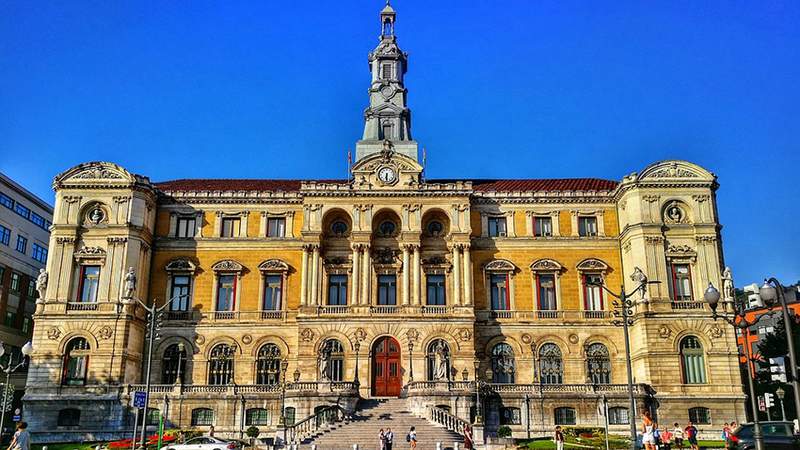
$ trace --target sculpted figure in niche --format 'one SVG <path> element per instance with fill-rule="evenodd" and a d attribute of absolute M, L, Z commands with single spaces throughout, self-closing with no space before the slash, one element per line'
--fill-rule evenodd
<path fill-rule="evenodd" d="M 636 282 L 636 287 L 642 286 L 641 289 L 641 299 L 646 301 L 647 297 L 647 286 L 648 278 L 644 273 L 639 267 L 635 267 L 633 274 L 629 277 L 632 281 Z"/>
<path fill-rule="evenodd" d="M 95 206 L 91 211 L 89 215 L 89 221 L 96 225 L 103 221 L 104 217 L 104 213 L 100 207 Z"/>
<path fill-rule="evenodd" d="M 128 299 L 132 299 L 136 288 L 137 278 L 133 267 L 129 267 L 129 269 L 125 276 L 124 281 L 123 298 Z"/>
<path fill-rule="evenodd" d="M 730 267 L 726 267 L 723 273 L 722 277 L 723 295 L 723 299 L 729 302 L 733 302 L 735 297 L 735 290 L 732 272 Z"/>
<path fill-rule="evenodd" d="M 38 298 L 36 303 L 44 303 L 47 286 L 49 277 L 47 273 L 44 268 L 40 269 L 40 270 L 36 280 L 36 289 L 38 292 Z"/>
<path fill-rule="evenodd" d="M 439 340 L 436 344 L 434 349 L 435 361 L 435 365 L 436 369 L 434 374 L 436 380 L 443 380 L 447 379 L 448 371 L 448 355 L 447 348 L 443 341 Z"/>
<path fill-rule="evenodd" d="M 326 342 L 320 350 L 318 357 L 318 363 L 320 374 L 320 381 L 330 381 L 331 379 L 329 372 L 331 355 L 332 351 L 330 344 L 330 342 Z"/>

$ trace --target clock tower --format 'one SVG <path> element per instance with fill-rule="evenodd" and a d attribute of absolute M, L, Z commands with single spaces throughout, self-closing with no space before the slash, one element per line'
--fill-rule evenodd
<path fill-rule="evenodd" d="M 398 47 L 395 32 L 396 13 L 388 1 L 380 13 L 381 29 L 378 46 L 369 54 L 369 62 L 371 73 L 371 84 L 369 90 L 370 103 L 364 112 L 365 126 L 362 138 L 356 145 L 356 162 L 370 155 L 382 152 L 385 146 L 383 141 L 390 141 L 394 152 L 407 156 L 415 161 L 418 161 L 418 146 L 411 136 L 410 111 L 407 105 L 407 91 L 404 86 L 403 79 L 407 69 L 407 55 Z M 388 180 L 390 174 L 384 173 Z"/>

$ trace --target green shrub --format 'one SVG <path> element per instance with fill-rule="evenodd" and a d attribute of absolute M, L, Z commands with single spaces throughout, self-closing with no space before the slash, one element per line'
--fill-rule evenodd
<path fill-rule="evenodd" d="M 246 435 L 252 439 L 252 438 L 257 438 L 260 432 L 259 428 L 255 426 L 251 426 L 245 431 Z"/>
<path fill-rule="evenodd" d="M 504 438 L 511 437 L 512 433 L 512 431 L 510 427 L 506 426 L 502 426 L 498 429 L 497 433 L 497 437 Z"/>

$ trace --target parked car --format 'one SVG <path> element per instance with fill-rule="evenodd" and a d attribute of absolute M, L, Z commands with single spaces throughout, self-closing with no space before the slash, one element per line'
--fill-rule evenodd
<path fill-rule="evenodd" d="M 207 436 L 201 436 L 186 440 L 183 444 L 171 444 L 162 448 L 161 450 L 241 450 L 242 448 L 241 442 L 234 440 L 227 440 L 219 438 Z"/>
<path fill-rule="evenodd" d="M 794 434 L 794 423 L 786 421 L 769 421 L 760 423 L 765 447 L 770 450 L 800 450 L 800 435 Z M 754 429 L 753 424 L 749 423 L 740 425 L 737 429 L 733 431 L 729 437 L 729 448 L 732 450 L 755 450 Z"/>

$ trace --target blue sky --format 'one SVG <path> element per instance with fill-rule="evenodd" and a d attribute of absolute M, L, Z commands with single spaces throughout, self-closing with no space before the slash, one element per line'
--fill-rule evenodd
<path fill-rule="evenodd" d="M 662 1 L 438 1 L 397 0 L 399 42 L 411 61 L 406 80 L 413 117 L 413 135 L 428 151 L 428 177 L 599 177 L 617 179 L 662 158 L 689 159 L 717 173 L 721 186 L 718 196 L 726 259 L 741 286 L 770 274 L 792 283 L 800 278 L 797 208 L 800 153 L 800 2 Z M 369 80 L 366 54 L 376 45 L 382 1 L 227 2 L 197 1 L 82 1 L 12 1 L 0 3 L 0 170 L 52 202 L 51 181 L 55 174 L 82 161 L 109 160 L 157 180 L 198 177 L 325 178 L 345 176 L 347 151 L 360 136 Z"/>

